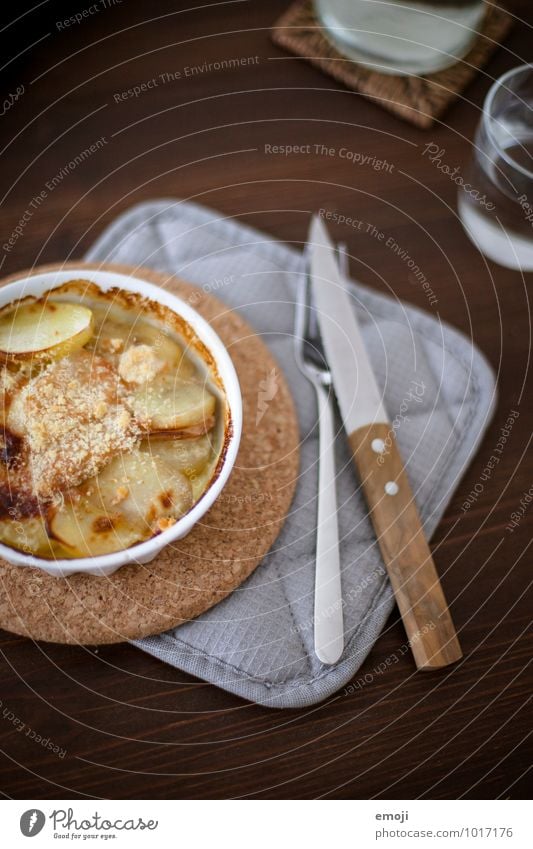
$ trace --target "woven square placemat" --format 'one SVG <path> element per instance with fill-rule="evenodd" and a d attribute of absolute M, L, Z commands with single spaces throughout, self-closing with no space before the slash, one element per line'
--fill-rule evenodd
<path fill-rule="evenodd" d="M 254 702 L 278 708 L 304 708 L 330 697 L 355 675 L 381 632 L 395 603 L 342 430 L 334 442 L 345 638 L 345 652 L 334 666 L 323 666 L 314 653 L 313 621 L 319 452 L 316 399 L 312 385 L 301 375 L 293 353 L 295 299 L 305 266 L 302 255 L 294 249 L 219 212 L 178 200 L 162 199 L 144 203 L 122 214 L 100 237 L 87 256 L 91 262 L 127 264 L 185 277 L 204 294 L 207 288 L 255 330 L 249 340 L 243 338 L 250 362 L 258 359 L 257 348 L 249 347 L 253 339 L 267 344 L 287 382 L 299 418 L 299 471 L 295 494 L 280 535 L 258 568 L 229 596 L 196 619 L 133 644 L 177 668 Z M 445 324 L 436 311 L 432 315 L 356 284 L 349 284 L 367 349 L 392 420 L 404 406 L 415 384 L 424 387 L 420 402 L 408 402 L 408 412 L 395 432 L 428 537 L 434 532 L 491 419 L 496 399 L 494 374 L 472 341 Z M 275 455 L 264 437 L 280 393 L 275 393 L 258 425 L 256 396 L 245 402 L 244 433 L 259 435 L 247 455 L 240 452 L 233 475 L 238 474 L 229 504 L 226 488 L 219 499 L 229 512 L 222 528 L 212 511 L 205 520 L 206 539 L 211 541 L 211 563 L 203 561 L 208 574 L 215 568 L 247 567 L 251 556 L 240 540 L 254 536 L 262 547 L 273 521 L 266 508 L 285 493 L 294 471 L 280 473 L 284 452 Z M 171 588 L 178 597 L 184 580 L 197 586 L 201 570 L 187 566 L 187 574 L 177 568 L 153 588 L 164 595 Z M 281 402 L 275 419 L 276 445 L 285 448 L 286 463 L 291 463 L 292 435 L 283 419 Z M 439 554 L 440 567 L 445 586 L 459 565 Z M 228 534 L 233 552 L 229 561 L 218 540 Z M 256 481 L 257 489 L 242 489 L 243 475 Z M 460 637 L 470 624 L 457 621 Z M 454 594 L 447 599 L 456 615 Z M 232 358 L 239 346 L 227 345 Z M 271 369 L 269 364 L 256 362 L 256 367 Z"/>
<path fill-rule="evenodd" d="M 423 76 L 396 76 L 373 71 L 343 56 L 326 38 L 314 13 L 312 0 L 297 0 L 276 23 L 271 32 L 273 43 L 305 59 L 349 88 L 358 91 L 374 100 L 389 111 L 421 128 L 430 128 L 433 124 L 458 97 L 508 34 L 512 24 L 511 15 L 501 7 L 490 5 L 481 30 L 469 53 L 460 61 L 445 70 Z"/>

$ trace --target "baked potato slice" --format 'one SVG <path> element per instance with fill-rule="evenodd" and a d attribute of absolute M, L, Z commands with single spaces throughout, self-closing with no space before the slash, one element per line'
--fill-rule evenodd
<path fill-rule="evenodd" d="M 65 501 L 49 522 L 49 534 L 52 540 L 64 546 L 69 557 L 82 557 L 103 555 L 129 548 L 143 538 L 142 532 L 128 523 L 124 516 L 116 512 L 108 513 L 94 506 L 86 499 Z"/>
<path fill-rule="evenodd" d="M 161 438 L 152 436 L 142 441 L 140 448 L 156 460 L 160 460 L 171 468 L 183 473 L 189 478 L 193 478 L 203 470 L 213 457 L 214 452 L 210 437 L 206 435 L 196 439 L 183 439 Z"/>
<path fill-rule="evenodd" d="M 144 322 L 136 327 L 134 333 L 136 344 L 146 344 L 152 346 L 157 356 L 164 361 L 170 373 L 183 379 L 193 378 L 197 373 L 193 362 L 185 353 L 183 348 L 176 339 L 170 336 L 167 331 L 160 327 Z"/>
<path fill-rule="evenodd" d="M 0 313 L 0 354 L 4 359 L 21 360 L 35 358 L 49 360 L 59 359 L 84 346 L 92 337 L 94 326 L 93 312 L 85 306 L 75 303 L 46 301 L 42 302 L 37 301 L 23 304 L 14 308 L 10 307 Z"/>
<path fill-rule="evenodd" d="M 206 490 L 212 475 L 213 469 L 209 466 L 205 466 L 200 472 L 191 477 L 191 483 L 193 494 L 193 498 L 195 502 L 203 495 Z"/>
<path fill-rule="evenodd" d="M 146 431 L 166 431 L 199 426 L 211 421 L 215 413 L 216 400 L 205 384 L 162 375 L 154 382 L 135 387 L 131 395 L 131 405 L 135 418 Z"/>
<path fill-rule="evenodd" d="M 48 535 L 45 521 L 41 516 L 12 520 L 0 520 L 0 541 L 6 545 L 21 552 L 41 557 L 51 558 L 57 554 L 55 545 Z"/>
<path fill-rule="evenodd" d="M 215 416 L 211 416 L 195 425 L 177 430 L 151 430 L 149 434 L 149 438 L 156 438 L 160 440 L 188 440 L 200 438 L 201 436 L 209 434 L 215 425 Z"/>
<path fill-rule="evenodd" d="M 118 365 L 119 359 L 122 353 L 132 346 L 147 345 L 154 349 L 154 354 L 164 362 L 167 372 L 188 379 L 196 376 L 196 369 L 193 363 L 184 353 L 184 349 L 176 339 L 170 336 L 164 328 L 140 321 L 133 324 L 119 313 L 116 309 L 94 305 L 97 323 L 96 331 L 90 345 L 96 352 L 108 358 L 114 365 Z"/>
<path fill-rule="evenodd" d="M 178 469 L 169 465 L 161 458 L 135 448 L 132 452 L 116 456 L 99 474 L 88 483 L 87 491 L 92 502 L 100 509 L 110 513 L 119 512 L 128 523 L 138 528 L 143 536 L 161 530 L 172 522 L 159 520 L 177 520 L 189 510 L 193 502 L 191 484 L 185 475 Z"/>

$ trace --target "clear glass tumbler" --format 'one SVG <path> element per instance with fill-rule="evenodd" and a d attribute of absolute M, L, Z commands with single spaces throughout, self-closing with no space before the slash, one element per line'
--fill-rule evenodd
<path fill-rule="evenodd" d="M 485 100 L 482 117 L 476 133 L 473 157 L 458 194 L 458 211 L 467 234 L 484 255 L 503 266 L 526 271 L 533 270 L 533 64 L 518 67 L 506 73 L 493 84 Z"/>
<path fill-rule="evenodd" d="M 315 12 L 325 35 L 342 54 L 380 72 L 398 75 L 413 74 L 421 75 L 435 72 L 453 64 L 467 53 L 479 29 L 487 8 L 485 0 L 314 0 Z"/>

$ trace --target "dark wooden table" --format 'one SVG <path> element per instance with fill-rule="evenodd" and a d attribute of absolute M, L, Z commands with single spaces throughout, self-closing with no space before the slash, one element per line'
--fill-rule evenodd
<path fill-rule="evenodd" d="M 493 78 L 522 61 L 533 61 L 533 42 L 530 25 L 521 22 L 442 123 L 424 134 L 272 46 L 268 29 L 287 1 L 221 3 L 195 11 L 179 11 L 191 3 L 122 2 L 58 30 L 59 9 L 33 23 L 28 15 L 9 48 L 38 43 L 3 72 L 3 94 L 26 88 L 2 119 L 2 236 L 11 233 L 28 208 L 32 212 L 11 252 L 2 251 L 4 274 L 47 261 L 78 258 L 119 212 L 147 198 L 178 196 L 212 206 L 289 242 L 300 244 L 305 237 L 310 213 L 319 206 L 365 220 L 395 238 L 424 271 L 438 300 L 432 306 L 400 258 L 371 237 L 343 224 L 331 229 L 361 261 L 356 272 L 364 282 L 428 309 L 472 336 L 498 372 L 500 397 L 496 416 L 434 539 L 434 551 L 466 655 L 463 663 L 442 675 L 415 674 L 408 653 L 381 675 L 372 671 L 406 639 L 396 612 L 359 673 L 374 675 L 373 683 L 308 710 L 278 712 L 257 707 L 160 663 L 128 645 L 92 648 L 37 644 L 2 631 L 0 677 L 1 790 L 7 797 L 72 798 L 214 797 L 483 798 L 525 796 L 531 755 L 530 596 L 532 506 L 512 533 L 505 529 L 533 479 L 529 442 L 531 426 L 530 317 L 525 278 L 484 261 L 468 241 L 456 216 L 456 185 L 422 153 L 430 141 L 444 149 L 443 162 L 465 169 L 482 101 Z M 265 144 L 318 145 L 376 156 L 393 166 L 380 172 L 337 155 L 302 153 L 285 156 L 265 152 Z M 460 509 L 481 476 L 512 410 L 520 412 L 499 463 L 471 510 Z M 101 147 L 48 191 L 38 208 L 31 203 L 76 155 L 103 136 Z M 54 752 L 17 730 L 11 714 L 62 751 Z M 156 78 L 159 84 L 122 100 L 121 92 Z M 245 59 L 236 69 L 209 67 L 227 58 Z M 516 7 L 532 24 L 533 12 L 526 0 Z"/>

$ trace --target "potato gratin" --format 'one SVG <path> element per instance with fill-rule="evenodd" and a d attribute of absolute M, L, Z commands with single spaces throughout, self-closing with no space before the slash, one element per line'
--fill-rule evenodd
<path fill-rule="evenodd" d="M 0 541 L 15 549 L 49 559 L 73 558 L 101 555 L 127 548 L 172 526 L 200 498 L 214 478 L 223 449 L 225 425 L 224 395 L 208 351 L 203 347 L 188 324 L 168 308 L 135 294 L 115 289 L 105 293 L 91 282 L 76 280 L 50 291 L 42 299 L 26 298 L 0 309 L 0 372 L 2 403 L 2 428 L 0 434 Z"/>

